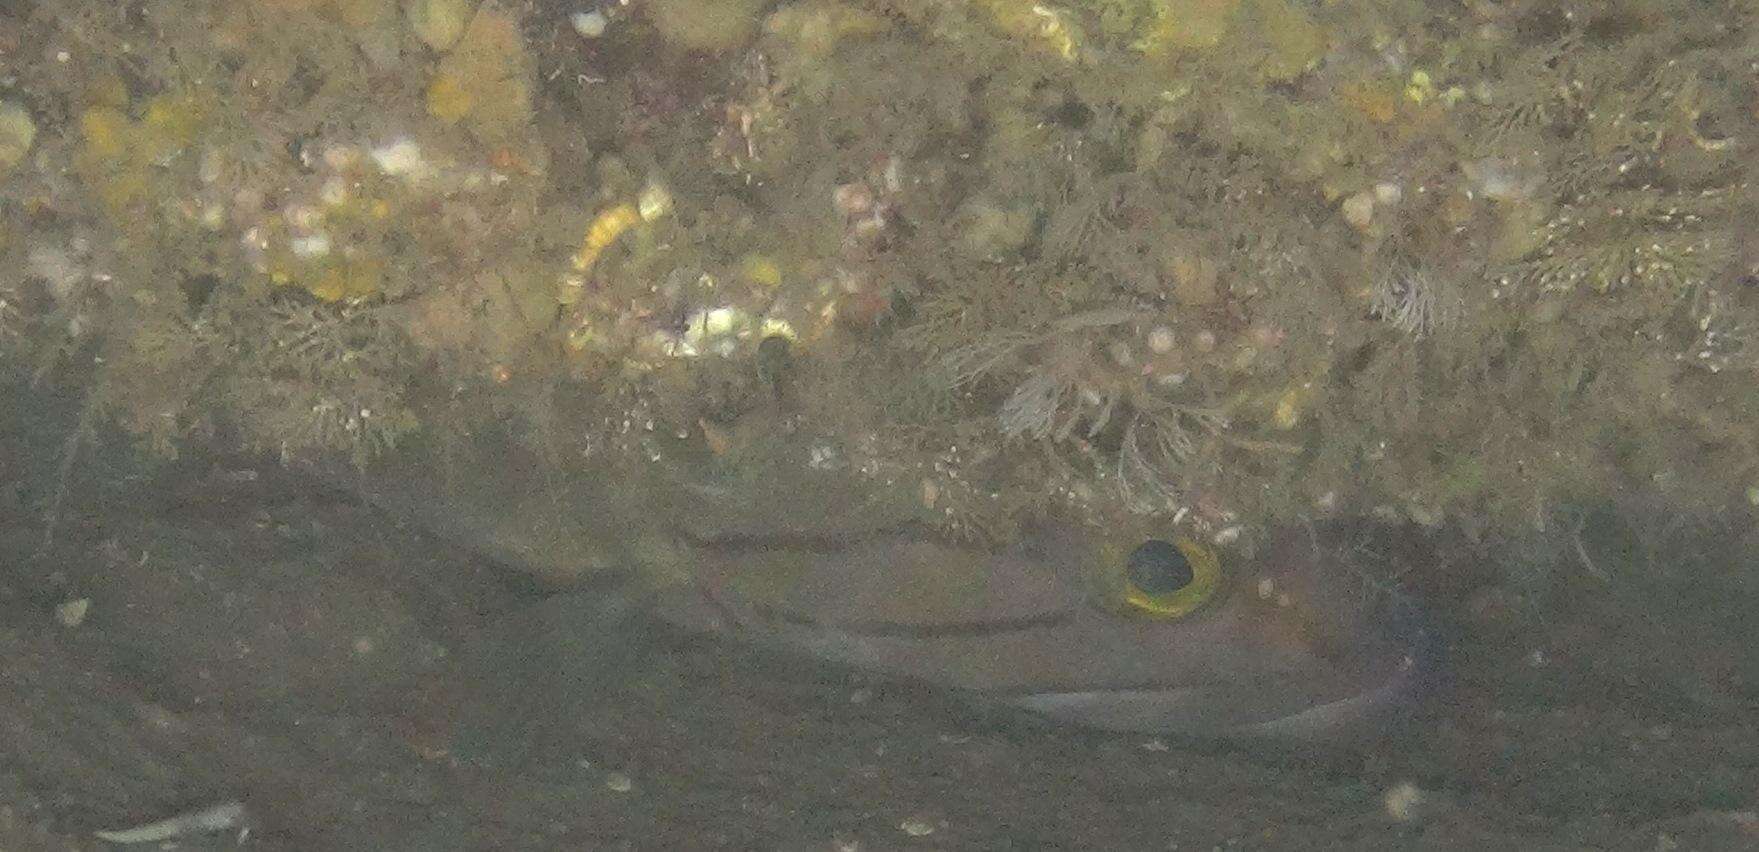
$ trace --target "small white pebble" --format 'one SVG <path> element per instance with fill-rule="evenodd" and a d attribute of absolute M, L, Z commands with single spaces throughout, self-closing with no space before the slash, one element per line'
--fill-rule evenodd
<path fill-rule="evenodd" d="M 342 205 L 348 198 L 348 191 L 347 182 L 339 176 L 331 176 L 324 183 L 320 189 L 319 194 L 320 199 L 327 205 L 332 206 Z"/>
<path fill-rule="evenodd" d="M 1156 354 L 1166 354 L 1172 351 L 1176 344 L 1176 338 L 1172 328 L 1163 325 L 1155 327 L 1148 333 L 1147 344 L 1150 350 Z"/>
<path fill-rule="evenodd" d="M 313 231 L 321 221 L 321 214 L 314 206 L 305 204 L 297 204 L 287 207 L 283 212 L 283 218 L 291 227 L 303 231 Z"/>
<path fill-rule="evenodd" d="M 927 819 L 920 817 L 909 817 L 900 823 L 899 828 L 907 835 L 913 837 L 923 837 L 932 834 L 935 830 L 935 826 Z"/>
<path fill-rule="evenodd" d="M 290 248 L 294 255 L 301 258 L 312 258 L 324 256 L 330 252 L 331 246 L 328 236 L 322 233 L 319 233 L 296 238 L 290 241 Z"/>
<path fill-rule="evenodd" d="M 860 216 L 872 211 L 875 201 L 871 188 L 864 182 L 851 182 L 835 186 L 832 195 L 833 208 L 841 215 L 848 217 Z"/>
<path fill-rule="evenodd" d="M 360 151 L 352 145 L 336 144 L 325 147 L 322 158 L 326 166 L 332 170 L 341 171 L 351 168 L 359 161 Z"/>
<path fill-rule="evenodd" d="M 607 18 L 602 12 L 594 11 L 590 12 L 575 12 L 570 17 L 570 22 L 573 28 L 580 36 L 590 39 L 595 39 L 603 35 L 609 23 Z"/>
<path fill-rule="evenodd" d="M 1402 200 L 1402 189 L 1397 183 L 1390 181 L 1383 181 L 1373 186 L 1373 193 L 1375 202 L 1380 205 L 1394 205 Z"/>
<path fill-rule="evenodd" d="M 58 622 L 67 628 L 75 628 L 81 625 L 88 614 L 91 602 L 89 598 L 80 598 L 62 603 L 55 608 L 55 615 Z"/>
<path fill-rule="evenodd" d="M 1536 175 L 1527 173 L 1516 163 L 1510 160 L 1492 157 L 1462 163 L 1461 168 L 1479 193 L 1494 201 L 1519 201 L 1530 197 L 1541 182 Z"/>
<path fill-rule="evenodd" d="M 1413 822 L 1421 816 L 1421 811 L 1426 799 L 1426 794 L 1412 782 L 1404 781 L 1387 789 L 1383 796 L 1383 807 L 1390 818 L 1399 822 Z"/>
<path fill-rule="evenodd" d="M 1340 209 L 1345 220 L 1353 227 L 1359 230 L 1366 230 L 1372 223 L 1375 201 L 1374 195 L 1368 191 L 1363 191 L 1352 195 L 1343 202 Z"/>
<path fill-rule="evenodd" d="M 207 149 L 202 152 L 198 167 L 198 179 L 205 184 L 213 184 L 220 180 L 224 175 L 226 165 L 224 156 L 218 151 L 213 149 Z"/>
<path fill-rule="evenodd" d="M 51 293 L 57 301 L 66 302 L 89 277 L 88 271 L 71 250 L 57 246 L 37 246 L 29 250 L 26 260 L 27 267 L 31 273 L 47 282 Z"/>
<path fill-rule="evenodd" d="M 605 786 L 612 791 L 620 793 L 627 793 L 633 790 L 633 781 L 628 775 L 618 772 L 611 772 L 606 774 L 604 781 Z"/>
<path fill-rule="evenodd" d="M 430 168 L 417 144 L 408 138 L 403 138 L 372 150 L 371 155 L 375 163 L 383 173 L 395 176 L 413 177 L 423 174 Z"/>
<path fill-rule="evenodd" d="M 638 213 L 644 221 L 653 221 L 669 214 L 673 208 L 673 199 L 670 193 L 664 186 L 657 183 L 649 183 L 640 193 L 637 200 Z"/>

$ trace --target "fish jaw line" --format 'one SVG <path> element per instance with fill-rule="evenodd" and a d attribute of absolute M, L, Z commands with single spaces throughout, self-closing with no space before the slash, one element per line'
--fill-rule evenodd
<path fill-rule="evenodd" d="M 1381 684 L 1343 698 L 1314 705 L 1282 717 L 1239 727 L 1227 733 L 1231 737 L 1295 742 L 1311 741 L 1361 729 L 1369 723 L 1385 721 L 1416 703 L 1433 674 L 1434 662 L 1423 659 L 1419 649 L 1414 649 L 1398 661 L 1394 672 Z"/>
<path fill-rule="evenodd" d="M 1384 679 L 1361 690 L 1256 721 L 1227 720 L 1225 704 L 1230 685 L 1222 682 L 1180 685 L 1031 692 L 1004 697 L 1003 702 L 1058 722 L 1114 732 L 1178 734 L 1209 738 L 1300 743 L 1336 738 L 1386 720 L 1417 702 L 1435 676 L 1439 661 L 1427 638 L 1407 650 Z"/>

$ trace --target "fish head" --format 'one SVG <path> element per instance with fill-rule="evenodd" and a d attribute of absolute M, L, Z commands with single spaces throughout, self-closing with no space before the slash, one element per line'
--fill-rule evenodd
<path fill-rule="evenodd" d="M 1022 683 L 1010 702 L 1054 719 L 1107 729 L 1287 741 L 1340 740 L 1370 732 L 1413 705 L 1438 679 L 1441 644 L 1432 625 L 1416 603 L 1388 585 L 1386 561 L 1424 558 L 1423 548 L 1390 537 L 1390 530 L 1350 523 L 1321 526 L 1300 525 L 1271 533 L 1253 555 L 1233 557 L 1190 539 L 1142 539 L 1124 553 L 1119 542 L 1056 534 L 1034 556 L 1068 579 L 1085 563 L 1088 574 L 1112 579 L 1070 612 L 1059 640 L 1080 651 L 1044 649 L 1043 654 L 1079 657 L 1079 663 L 1061 669 L 1040 687 Z"/>

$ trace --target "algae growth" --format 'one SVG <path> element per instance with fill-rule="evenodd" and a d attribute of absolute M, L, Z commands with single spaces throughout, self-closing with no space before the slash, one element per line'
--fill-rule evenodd
<path fill-rule="evenodd" d="M 1185 527 L 1227 538 L 1279 519 L 1350 509 L 1435 522 L 1544 526 L 1557 505 L 1639 485 L 1692 507 L 1744 506 L 1759 486 L 1759 348 L 1759 261 L 1751 252 L 1755 7 L 1750 2 L 1480 3 L 1458 8 L 1395 0 L 1306 3 L 1293 0 L 820 0 L 606 5 L 577 32 L 566 4 L 453 0 L 143 0 L 122 13 L 97 2 L 11 4 L 0 16 L 0 39 L 35 53 L 0 80 L 5 122 L 0 337 L 6 362 L 43 379 L 88 383 L 91 406 L 162 452 L 217 434 L 291 458 L 339 455 L 363 464 L 413 434 L 433 441 L 504 427 L 560 467 L 605 454 L 689 480 L 691 469 L 807 465 L 864 481 L 951 533 L 996 541 L 1039 512 Z"/>

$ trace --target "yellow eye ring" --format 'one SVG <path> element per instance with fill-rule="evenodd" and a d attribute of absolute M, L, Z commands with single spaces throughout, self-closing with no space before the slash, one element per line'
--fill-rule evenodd
<path fill-rule="evenodd" d="M 1189 539 L 1180 538 L 1169 542 L 1153 538 L 1139 545 L 1126 557 L 1124 601 L 1135 611 L 1158 618 L 1179 618 L 1196 611 L 1212 598 L 1220 586 L 1221 575 L 1218 556 L 1210 548 Z"/>

